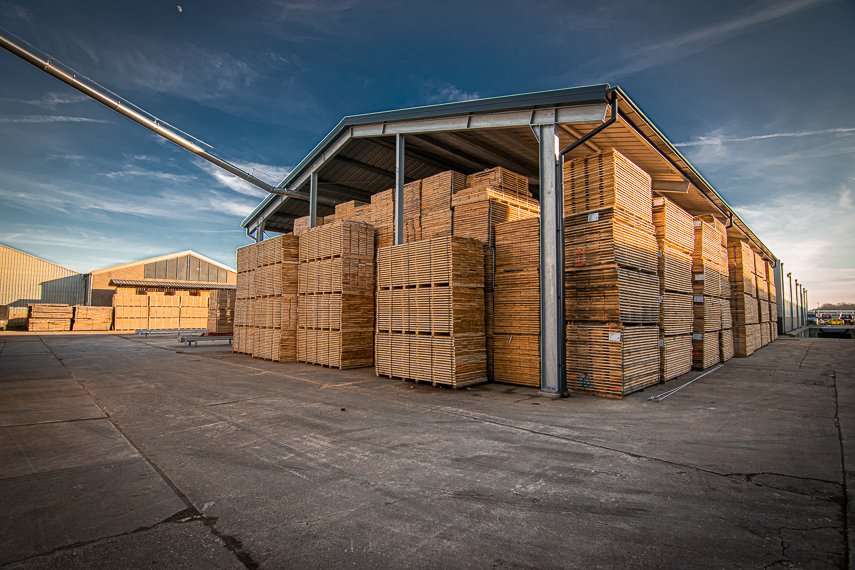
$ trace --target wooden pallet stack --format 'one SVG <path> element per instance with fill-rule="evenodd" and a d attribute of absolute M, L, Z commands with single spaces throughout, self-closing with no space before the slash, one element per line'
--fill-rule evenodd
<path fill-rule="evenodd" d="M 238 277 L 235 298 L 233 351 L 251 355 L 256 358 L 277 361 L 296 361 L 296 307 L 299 236 L 287 234 L 238 249 L 237 254 Z"/>
<path fill-rule="evenodd" d="M 71 306 L 62 304 L 28 304 L 28 330 L 37 332 L 60 331 L 67 331 L 71 330 L 71 322 L 73 315 L 73 309 Z"/>
<path fill-rule="evenodd" d="M 722 239 L 723 225 L 717 225 L 717 220 L 703 216 L 694 217 L 694 249 L 692 259 L 692 272 L 694 293 L 693 354 L 693 368 L 702 370 L 714 365 L 721 361 L 722 352 L 721 348 L 723 324 L 730 325 L 730 310 L 729 303 L 722 299 L 722 274 L 726 275 L 726 269 L 722 268 Z"/>
<path fill-rule="evenodd" d="M 467 178 L 464 174 L 453 171 L 446 171 L 421 180 L 421 223 L 423 239 L 451 236 L 453 231 L 452 195 L 467 186 Z"/>
<path fill-rule="evenodd" d="M 199 295 L 185 295 L 177 296 L 179 303 L 179 323 L 178 328 L 183 329 L 206 329 L 208 322 L 208 293 L 207 291 Z"/>
<path fill-rule="evenodd" d="M 492 379 L 496 381 L 538 387 L 540 383 L 540 324 L 539 271 L 539 217 L 498 224 L 495 228 L 495 264 L 492 347 Z"/>
<path fill-rule="evenodd" d="M 660 311 L 660 379 L 666 382 L 690 371 L 692 367 L 693 298 L 692 272 L 692 254 L 694 250 L 694 228 L 692 216 L 666 197 L 656 197 L 653 201 L 653 218 L 659 250 L 658 262 L 661 302 Z"/>
<path fill-rule="evenodd" d="M 771 265 L 767 264 L 767 278 L 769 286 L 770 319 L 769 327 L 770 329 L 770 342 L 774 342 L 778 337 L 778 317 L 777 294 L 774 276 L 774 269 Z"/>
<path fill-rule="evenodd" d="M 734 345 L 734 355 L 740 357 L 747 357 L 760 347 L 759 303 L 757 297 L 757 287 L 755 261 L 755 255 L 751 248 L 746 242 L 731 235 L 728 244 L 729 275 L 731 296 L 732 333 Z"/>
<path fill-rule="evenodd" d="M 125 294 L 118 292 L 113 297 L 112 301 L 114 316 L 114 322 L 113 329 L 119 331 L 132 331 L 149 328 L 149 300 L 147 295 Z"/>
<path fill-rule="evenodd" d="M 373 363 L 374 303 L 374 258 L 375 228 L 369 224 L 347 220 L 314 228 L 299 237 L 299 270 L 297 308 L 297 361 L 344 369 L 369 366 Z"/>
<path fill-rule="evenodd" d="M 377 375 L 448 385 L 457 388 L 486 381 L 486 345 L 484 329 L 484 286 L 482 245 L 474 240 L 455 237 L 441 237 L 379 249 L 377 255 L 377 303 L 375 345 L 375 368 Z"/>
<path fill-rule="evenodd" d="M 113 307 L 75 305 L 74 308 L 74 318 L 72 326 L 72 331 L 110 331 L 113 321 Z"/>
<path fill-rule="evenodd" d="M 211 290 L 208 296 L 207 329 L 209 333 L 224 334 L 234 334 L 234 319 L 236 295 L 236 290 Z"/>
<path fill-rule="evenodd" d="M 166 295 L 161 292 L 148 294 L 149 312 L 148 324 L 146 328 L 156 330 L 178 329 L 180 326 L 180 315 L 181 309 L 179 296 L 173 295 Z"/>
<path fill-rule="evenodd" d="M 712 215 L 703 215 L 696 218 L 713 226 L 719 236 L 718 259 L 717 267 L 712 270 L 709 279 L 718 279 L 717 294 L 712 294 L 706 284 L 702 285 L 696 282 L 695 286 L 696 290 L 704 292 L 705 302 L 718 304 L 719 308 L 715 311 L 720 317 L 720 327 L 718 332 L 719 362 L 725 362 L 734 356 L 734 346 L 732 324 L 731 291 L 729 276 L 728 234 L 726 226 L 717 218 Z M 711 289 L 717 289 L 714 285 Z"/>
<path fill-rule="evenodd" d="M 644 171 L 613 149 L 565 162 L 563 174 L 565 194 L 565 276 L 567 339 L 567 388 L 617 398 L 659 382 L 660 372 L 659 325 L 660 311 L 657 245 L 652 217 L 651 179 Z"/>
<path fill-rule="evenodd" d="M 766 346 L 773 340 L 772 335 L 777 332 L 777 307 L 775 307 L 775 322 L 773 325 L 773 317 L 772 305 L 776 302 L 774 290 L 774 271 L 769 262 L 762 258 L 759 254 L 755 252 L 755 268 L 758 297 L 758 309 L 760 325 L 760 346 Z"/>

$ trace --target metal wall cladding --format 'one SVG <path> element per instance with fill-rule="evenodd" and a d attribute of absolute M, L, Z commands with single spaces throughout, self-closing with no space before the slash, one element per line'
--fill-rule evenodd
<path fill-rule="evenodd" d="M 0 244 L 0 305 L 25 306 L 29 303 L 83 304 L 85 295 L 85 276 L 63 267 L 17 250 Z"/>

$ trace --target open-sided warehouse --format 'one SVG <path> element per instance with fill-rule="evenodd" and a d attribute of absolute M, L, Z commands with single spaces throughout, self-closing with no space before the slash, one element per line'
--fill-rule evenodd
<path fill-rule="evenodd" d="M 278 187 L 283 195 L 270 195 L 242 224 L 259 241 L 267 231 L 311 234 L 316 226 L 348 220 L 374 224 L 378 255 L 383 247 L 448 236 L 474 238 L 484 244 L 485 350 L 489 355 L 500 337 L 493 328 L 494 306 L 508 301 L 495 293 L 499 274 L 492 203 L 521 212 L 531 204 L 538 219 L 537 275 L 525 285 L 511 285 L 506 291 L 533 290 L 540 310 L 539 328 L 529 344 L 536 347 L 541 390 L 564 394 L 568 380 L 575 388 L 617 396 L 664 378 L 662 351 L 677 350 L 698 369 L 737 355 L 746 356 L 775 336 L 774 255 L 620 88 L 601 85 L 345 117 Z M 750 301 L 759 317 L 734 321 L 730 281 L 743 276 L 730 273 L 734 248 L 744 246 L 754 255 L 744 277 L 759 288 Z M 427 211 L 438 177 L 451 200 L 444 211 Z M 487 212 L 486 233 L 471 234 L 476 206 Z M 411 323 L 419 303 L 409 292 L 401 311 Z M 666 327 L 681 319 L 694 322 L 690 331 Z M 649 354 L 637 370 L 628 372 L 623 362 L 637 364 L 639 353 Z M 686 359 L 671 362 L 671 377 L 686 367 Z M 410 354 L 415 336 L 405 336 L 401 354 Z M 654 205 L 684 214 L 653 216 Z M 532 269 L 531 257 L 516 270 Z M 392 257 L 395 266 L 408 258 L 403 255 Z M 688 234 L 688 244 L 670 235 Z M 518 216 L 497 220 L 510 222 L 532 216 Z"/>

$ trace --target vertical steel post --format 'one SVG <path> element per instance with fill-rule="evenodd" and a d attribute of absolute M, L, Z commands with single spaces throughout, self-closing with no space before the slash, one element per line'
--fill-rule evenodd
<path fill-rule="evenodd" d="M 800 309 L 801 301 L 801 292 L 800 285 L 797 278 L 795 281 L 795 290 L 796 288 L 795 299 L 796 303 L 794 308 L 796 320 L 795 321 L 795 327 L 800 329 L 801 325 L 801 307 Z"/>
<path fill-rule="evenodd" d="M 263 241 L 264 237 L 264 233 L 265 225 L 264 221 L 261 221 L 257 226 L 255 238 L 256 242 L 259 242 Z"/>
<path fill-rule="evenodd" d="M 404 194 L 405 172 L 405 143 L 404 136 L 399 133 L 396 137 L 395 184 L 394 195 L 394 244 L 397 245 L 404 243 Z"/>
<path fill-rule="evenodd" d="M 784 314 L 784 302 L 785 292 L 783 289 L 783 274 L 784 263 L 779 260 L 776 265 L 774 274 L 775 278 L 776 296 L 776 305 L 778 318 L 776 324 L 779 334 L 783 334 L 786 329 L 786 320 Z"/>
<path fill-rule="evenodd" d="M 794 316 L 793 297 L 793 293 L 792 272 L 788 272 L 787 275 L 789 286 L 789 303 L 788 307 L 789 317 L 789 326 L 788 330 L 792 330 L 796 328 L 794 325 Z"/>
<path fill-rule="evenodd" d="M 540 327 L 541 335 L 540 346 L 541 390 L 546 393 L 566 396 L 566 385 L 564 267 L 563 182 L 560 168 L 559 141 L 555 123 L 534 126 L 539 143 L 540 209 Z"/>
<path fill-rule="evenodd" d="M 317 225 L 317 209 L 318 187 L 318 175 L 317 171 L 312 171 L 310 175 L 309 218 L 310 228 L 315 228 Z"/>
<path fill-rule="evenodd" d="M 808 301 L 808 290 L 805 288 L 803 288 L 803 293 L 804 299 L 803 306 L 804 320 L 805 326 L 807 323 Z"/>

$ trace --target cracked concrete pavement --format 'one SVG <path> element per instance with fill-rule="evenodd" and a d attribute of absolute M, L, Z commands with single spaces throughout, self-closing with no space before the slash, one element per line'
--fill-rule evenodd
<path fill-rule="evenodd" d="M 855 342 L 830 339 L 781 339 L 747 359 L 736 359 L 660 403 L 646 400 L 685 379 L 616 401 L 577 395 L 565 400 L 544 399 L 532 389 L 496 384 L 457 391 L 376 378 L 371 370 L 339 371 L 305 365 L 266 362 L 231 353 L 228 346 L 181 347 L 174 338 L 142 339 L 112 335 L 0 335 L 0 566 L 11 568 L 125 567 L 147 565 L 171 568 L 392 567 L 772 567 L 847 567 L 852 549 L 852 481 L 855 389 Z"/>

